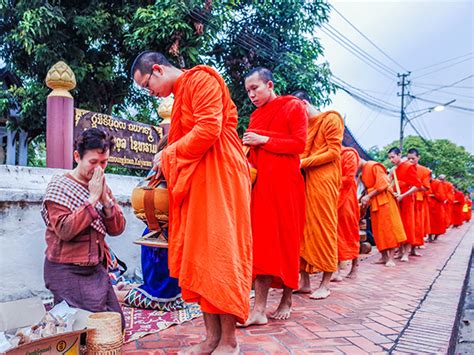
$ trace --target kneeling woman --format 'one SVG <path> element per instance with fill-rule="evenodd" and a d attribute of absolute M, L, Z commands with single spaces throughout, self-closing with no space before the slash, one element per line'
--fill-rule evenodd
<path fill-rule="evenodd" d="M 116 236 L 121 234 L 125 227 L 125 220 L 120 208 L 116 203 L 111 191 L 106 182 L 104 173 L 113 144 L 113 138 L 99 129 L 93 128 L 85 131 L 79 136 L 75 144 L 74 158 L 78 166 L 73 171 L 53 177 L 47 188 L 42 207 L 42 215 L 46 225 L 46 255 L 44 267 L 44 278 L 46 286 L 53 294 L 55 304 L 65 300 L 70 306 L 84 309 L 92 312 L 113 311 L 122 314 L 122 326 L 124 326 L 123 315 L 109 279 L 106 267 L 109 251 L 105 239 L 106 234 Z"/>

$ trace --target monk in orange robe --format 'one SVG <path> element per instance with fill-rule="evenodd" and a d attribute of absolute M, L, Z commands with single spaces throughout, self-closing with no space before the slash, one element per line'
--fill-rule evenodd
<path fill-rule="evenodd" d="M 337 209 L 338 197 L 342 179 L 340 158 L 344 126 L 343 120 L 339 113 L 332 111 L 321 113 L 311 103 L 308 94 L 303 90 L 299 90 L 293 94 L 304 101 L 309 118 L 308 125 L 308 136 L 305 150 L 301 157 L 301 166 L 305 174 L 306 200 L 306 221 L 303 240 L 301 246 L 301 272 L 299 293 L 311 293 L 310 274 L 323 272 L 322 280 L 318 288 L 309 297 L 315 299 L 324 299 L 330 295 L 329 284 L 333 273 L 337 271 L 338 260 L 337 247 Z"/>
<path fill-rule="evenodd" d="M 372 226 L 372 230 L 377 248 L 381 252 L 382 256 L 381 260 L 376 263 L 383 264 L 388 267 L 393 267 L 396 265 L 394 261 L 394 252 L 395 248 L 407 239 L 396 200 L 390 186 L 390 181 L 385 167 L 380 163 L 373 161 L 366 161 L 362 159 L 360 164 L 361 172 L 361 178 L 366 188 L 368 194 L 361 198 L 361 203 L 364 207 L 370 204 L 370 210 Z"/>
<path fill-rule="evenodd" d="M 249 163 L 257 169 L 257 176 L 252 191 L 251 209 L 253 242 L 253 274 L 255 278 L 255 300 L 254 307 L 247 321 L 242 326 L 267 324 L 266 306 L 269 287 L 283 288 L 282 298 L 278 307 L 270 316 L 275 319 L 288 319 L 290 315 L 293 290 L 298 288 L 299 255 L 300 241 L 303 234 L 305 215 L 304 181 L 300 169 L 299 154 L 303 152 L 305 146 L 307 130 L 307 120 L 304 104 L 298 99 L 292 96 L 276 96 L 274 89 L 274 80 L 271 71 L 265 68 L 258 67 L 250 71 L 245 77 L 245 85 L 249 98 L 257 108 L 251 115 L 248 128 L 243 137 L 243 144 L 250 147 Z"/>
<path fill-rule="evenodd" d="M 426 192 L 430 189 L 431 175 L 431 170 L 419 163 L 420 157 L 419 151 L 415 148 L 410 148 L 407 153 L 407 158 L 412 164 L 416 165 L 418 177 L 421 183 L 421 187 L 415 194 L 415 239 L 412 245 L 411 256 L 422 256 L 416 251 L 416 247 L 424 245 L 424 238 L 429 232 L 429 210 L 428 201 L 426 197 Z"/>
<path fill-rule="evenodd" d="M 359 154 L 354 148 L 348 147 L 342 147 L 341 152 L 341 161 L 342 183 L 339 194 L 338 201 L 338 218 L 337 231 L 338 259 L 339 263 L 346 261 L 351 261 L 351 268 L 347 278 L 355 278 L 357 274 L 358 262 L 360 247 L 359 222 L 360 218 L 360 210 L 357 197 L 357 191 L 356 174 L 359 168 L 360 160 Z M 334 278 L 333 276 L 333 281 L 342 281 L 339 270 Z"/>
<path fill-rule="evenodd" d="M 400 213 L 404 228 L 407 240 L 404 244 L 400 246 L 401 254 L 401 261 L 408 262 L 408 257 L 412 249 L 416 246 L 415 223 L 415 204 L 414 193 L 422 186 L 418 176 L 416 165 L 405 159 L 402 159 L 400 150 L 395 147 L 389 150 L 388 157 L 391 162 L 394 166 L 391 172 L 391 177 L 397 197 L 400 208 Z"/>
<path fill-rule="evenodd" d="M 469 193 L 466 193 L 465 198 L 465 205 L 463 209 L 464 219 L 467 223 L 468 222 L 471 220 L 472 214 L 472 201 Z"/>
<path fill-rule="evenodd" d="M 446 214 L 446 226 L 447 230 L 451 225 L 452 227 L 452 211 L 454 200 L 454 188 L 453 184 L 446 180 L 446 176 L 444 175 L 440 175 L 439 178 L 443 183 L 446 192 L 447 202 L 445 206 Z"/>
<path fill-rule="evenodd" d="M 463 208 L 465 203 L 464 196 L 463 192 L 459 191 L 455 186 L 454 200 L 453 203 L 452 216 L 452 220 L 453 226 L 457 228 L 461 226 L 464 222 Z"/>
<path fill-rule="evenodd" d="M 172 66 L 162 54 L 155 52 L 144 52 L 138 56 L 133 65 L 132 70 L 135 82 L 154 96 L 166 97 L 173 93 L 175 98 L 172 115 L 168 146 L 155 159 L 157 168 L 162 170 L 167 181 L 170 199 L 169 226 L 169 267 L 171 276 L 179 279 L 183 299 L 189 302 L 199 302 L 204 315 L 207 337 L 205 341 L 190 348 L 188 353 L 237 353 L 239 349 L 235 335 L 236 321 L 245 321 L 249 312 L 249 296 L 252 280 L 252 246 L 250 212 L 250 171 L 237 132 L 237 109 L 223 80 L 215 70 L 206 66 L 199 66 L 184 71 Z"/>
<path fill-rule="evenodd" d="M 439 235 L 445 234 L 446 230 L 446 212 L 445 207 L 447 200 L 446 192 L 445 187 L 442 181 L 438 179 L 433 179 L 431 182 L 429 199 L 430 211 L 430 222 L 429 241 L 431 242 L 437 239 Z"/>

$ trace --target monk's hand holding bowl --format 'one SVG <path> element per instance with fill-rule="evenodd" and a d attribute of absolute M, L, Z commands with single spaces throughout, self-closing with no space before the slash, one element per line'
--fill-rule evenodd
<path fill-rule="evenodd" d="M 363 207 L 365 207 L 369 204 L 370 198 L 368 195 L 366 195 L 361 198 L 361 203 Z"/>
<path fill-rule="evenodd" d="M 96 167 L 94 171 L 93 175 L 88 185 L 90 195 L 89 199 L 88 199 L 91 204 L 94 205 L 99 201 L 102 195 L 104 187 L 104 174 L 103 170 L 99 167 Z"/>
<path fill-rule="evenodd" d="M 267 143 L 269 139 L 269 137 L 260 135 L 253 132 L 247 132 L 243 134 L 243 139 L 242 141 L 244 145 L 255 146 L 261 145 Z"/>

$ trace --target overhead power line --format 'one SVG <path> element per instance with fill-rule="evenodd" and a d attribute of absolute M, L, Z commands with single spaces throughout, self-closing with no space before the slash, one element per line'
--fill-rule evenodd
<path fill-rule="evenodd" d="M 451 104 L 446 108 L 453 108 L 469 112 L 474 112 L 474 108 L 462 107 L 463 106 L 451 105 Z M 413 99 L 418 99 L 418 100 L 434 104 L 440 105 L 440 103 L 436 101 L 431 100 L 422 98 L 415 96 L 411 95 Z"/>
<path fill-rule="evenodd" d="M 338 78 L 332 78 L 331 82 L 354 99 L 365 106 L 373 110 L 384 111 L 385 115 L 397 117 L 396 113 L 398 112 L 393 105 L 368 94 L 363 90 L 355 87 Z M 276 63 L 276 59 L 277 55 L 270 45 L 266 43 L 262 40 L 258 40 L 249 34 L 240 34 L 233 39 L 237 45 L 246 50 L 251 50 L 261 57 L 271 62 Z M 208 19 L 197 13 L 191 13 L 190 16 L 196 19 L 217 31 L 217 27 L 208 21 Z M 265 37 L 273 40 L 278 44 L 278 40 L 264 32 Z M 293 54 L 302 57 L 300 54 L 289 50 L 287 51 Z M 382 71 L 388 78 L 392 79 L 392 78 Z"/>
<path fill-rule="evenodd" d="M 474 56 L 472 57 L 465 58 L 454 63 L 447 64 L 447 65 L 424 74 L 416 76 L 416 77 L 412 79 L 416 79 L 427 76 L 432 74 L 437 73 L 445 69 L 450 68 L 457 65 L 474 59 Z"/>
<path fill-rule="evenodd" d="M 388 102 L 369 94 L 362 89 L 356 87 L 348 83 L 342 79 L 333 74 L 333 81 L 339 81 L 339 84 L 343 83 L 342 84 L 354 90 L 355 90 L 369 98 L 377 101 L 388 106 L 394 107 L 392 108 L 397 110 L 397 106 L 393 104 Z"/>
<path fill-rule="evenodd" d="M 410 71 L 407 69 L 398 62 L 395 60 L 384 51 L 371 40 L 362 32 L 354 25 L 339 11 L 333 6 L 335 5 L 330 4 L 330 7 L 353 28 L 364 38 L 371 44 L 388 59 L 395 64 L 405 71 Z"/>
<path fill-rule="evenodd" d="M 396 75 L 391 72 L 387 72 L 386 68 L 381 67 L 372 60 L 356 49 L 346 43 L 346 40 L 335 34 L 326 28 L 322 27 L 319 29 L 330 38 L 352 54 L 357 58 L 378 72 L 382 75 L 392 80 L 395 78 L 390 75 Z"/>
<path fill-rule="evenodd" d="M 439 84 L 427 83 L 423 83 L 417 82 L 414 86 L 426 87 L 430 88 L 433 87 L 437 87 L 447 85 L 445 84 Z M 474 89 L 474 86 L 464 86 L 454 85 L 456 86 L 452 86 L 452 88 L 461 89 Z"/>
<path fill-rule="evenodd" d="M 415 95 L 419 96 L 423 96 L 423 95 L 441 90 L 444 88 L 448 88 L 453 86 L 457 84 L 467 80 L 473 77 L 474 77 L 474 74 L 472 74 L 459 80 L 450 84 L 442 86 L 429 90 L 426 91 Z"/>
<path fill-rule="evenodd" d="M 474 52 L 470 52 L 463 55 L 454 57 L 437 63 L 433 64 L 420 68 L 418 68 L 412 71 L 413 72 L 423 71 L 424 70 L 437 66 L 462 58 L 472 55 Z"/>
<path fill-rule="evenodd" d="M 435 95 L 440 96 L 453 98 L 453 97 L 466 99 L 467 100 L 460 99 L 462 100 L 457 100 L 459 101 L 463 100 L 464 101 L 470 101 L 474 100 L 474 93 L 473 91 L 473 95 L 466 95 L 451 91 L 447 91 L 446 89 L 441 89 L 441 90 L 434 92 L 433 92 L 428 95 Z M 416 85 L 412 85 L 416 88 L 420 90 L 423 89 L 427 90 L 427 87 Z M 418 94 L 414 93 L 416 94 L 413 95 L 420 96 L 422 95 Z"/>
<path fill-rule="evenodd" d="M 357 45 L 347 37 L 335 28 L 328 23 L 323 26 L 323 28 L 324 28 L 343 41 L 363 55 L 370 61 L 374 64 L 376 65 L 383 70 L 387 71 L 389 74 L 396 75 L 396 70 L 394 70 L 372 56 L 366 51 L 361 48 L 361 47 Z"/>

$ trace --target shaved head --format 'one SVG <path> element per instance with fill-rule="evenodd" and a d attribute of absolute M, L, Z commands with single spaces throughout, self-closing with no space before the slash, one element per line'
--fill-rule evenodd
<path fill-rule="evenodd" d="M 264 83 L 268 83 L 270 81 L 274 82 L 274 78 L 272 73 L 269 69 L 262 67 L 256 67 L 249 71 L 244 77 L 246 79 L 251 76 L 255 74 L 258 74 L 259 79 L 263 81 Z"/>
<path fill-rule="evenodd" d="M 303 101 L 306 101 L 311 104 L 311 99 L 309 95 L 306 90 L 300 89 L 297 90 L 290 94 L 296 97 Z"/>
<path fill-rule="evenodd" d="M 132 78 L 138 70 L 142 74 L 148 73 L 152 71 L 152 68 L 154 64 L 162 65 L 171 67 L 172 65 L 164 55 L 158 52 L 146 51 L 139 54 L 134 61 L 132 65 L 131 72 Z"/>

